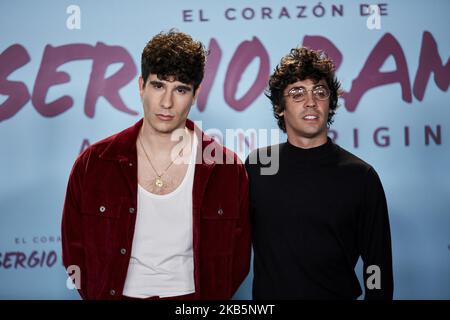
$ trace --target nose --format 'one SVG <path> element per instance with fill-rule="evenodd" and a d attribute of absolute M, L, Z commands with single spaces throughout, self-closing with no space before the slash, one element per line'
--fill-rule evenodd
<path fill-rule="evenodd" d="M 306 107 L 316 107 L 316 101 L 313 94 L 312 90 L 308 90 L 305 98 L 304 105 Z"/>
<path fill-rule="evenodd" d="M 161 101 L 161 107 L 167 109 L 171 108 L 173 105 L 173 100 L 172 93 L 170 90 L 166 90 L 163 95 Z"/>

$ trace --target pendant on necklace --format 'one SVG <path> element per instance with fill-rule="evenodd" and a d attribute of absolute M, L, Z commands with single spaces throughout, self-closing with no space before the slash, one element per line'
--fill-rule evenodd
<path fill-rule="evenodd" d="M 160 188 L 163 186 L 163 182 L 161 178 L 159 177 L 158 176 L 155 180 L 155 185 Z"/>

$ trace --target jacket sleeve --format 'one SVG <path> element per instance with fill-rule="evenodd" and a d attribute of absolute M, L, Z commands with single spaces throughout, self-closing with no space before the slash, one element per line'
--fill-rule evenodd
<path fill-rule="evenodd" d="M 370 168 L 366 177 L 363 209 L 360 221 L 358 242 L 359 241 L 364 268 L 363 273 L 365 292 L 365 300 L 382 299 L 389 300 L 393 298 L 393 279 L 392 262 L 391 241 L 390 228 L 387 205 L 384 191 L 380 180 L 374 169 Z"/>
<path fill-rule="evenodd" d="M 88 299 L 86 285 L 87 284 L 84 251 L 82 236 L 82 226 L 81 219 L 80 204 L 82 185 L 82 180 L 84 173 L 85 167 L 83 159 L 84 152 L 76 161 L 70 174 L 63 208 L 61 228 L 62 256 L 63 263 L 67 271 L 70 266 L 74 266 L 78 268 L 80 278 L 78 292 L 83 299 Z"/>
<path fill-rule="evenodd" d="M 249 213 L 249 185 L 247 173 L 243 164 L 239 164 L 239 179 L 240 183 L 239 194 L 240 195 L 239 206 L 240 213 L 238 226 L 235 231 L 236 235 L 235 246 L 233 255 L 232 278 L 231 295 L 234 295 L 237 290 L 248 274 L 250 266 L 251 250 L 251 229 Z"/>

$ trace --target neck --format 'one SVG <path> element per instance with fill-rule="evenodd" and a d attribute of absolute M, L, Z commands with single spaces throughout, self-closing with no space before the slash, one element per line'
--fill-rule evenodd
<path fill-rule="evenodd" d="M 168 133 L 160 132 L 154 129 L 144 121 L 140 134 L 141 138 L 145 145 L 147 145 L 153 153 L 156 153 L 160 155 L 169 155 L 175 146 L 180 143 L 179 138 L 180 134 L 178 134 L 174 137 L 178 140 L 172 140 L 172 132 Z M 182 134 L 189 134 L 188 130 L 185 126 Z"/>
<path fill-rule="evenodd" d="M 327 141 L 327 135 L 321 135 L 317 137 L 311 138 L 303 137 L 295 135 L 289 135 L 288 133 L 288 139 L 289 143 L 297 147 L 304 149 L 308 149 L 317 147 L 322 145 L 326 143 Z"/>

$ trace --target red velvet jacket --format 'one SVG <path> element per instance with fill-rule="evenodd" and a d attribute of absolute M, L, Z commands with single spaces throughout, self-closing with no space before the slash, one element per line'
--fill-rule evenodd
<path fill-rule="evenodd" d="M 89 147 L 77 158 L 69 178 L 62 219 L 62 253 L 64 266 L 76 265 L 80 267 L 81 285 L 79 292 L 83 299 L 121 299 L 129 262 L 136 219 L 137 197 L 137 160 L 136 139 L 143 122 L 142 119 L 133 126 L 117 134 L 107 138 Z M 207 136 L 188 119 L 187 127 L 196 132 L 199 141 L 197 155 L 203 159 L 197 158 L 193 187 L 193 239 L 195 299 L 230 299 L 248 273 L 250 261 L 250 226 L 248 208 L 248 180 L 245 168 L 236 155 Z M 231 160 L 235 164 L 226 164 L 225 159 Z"/>

